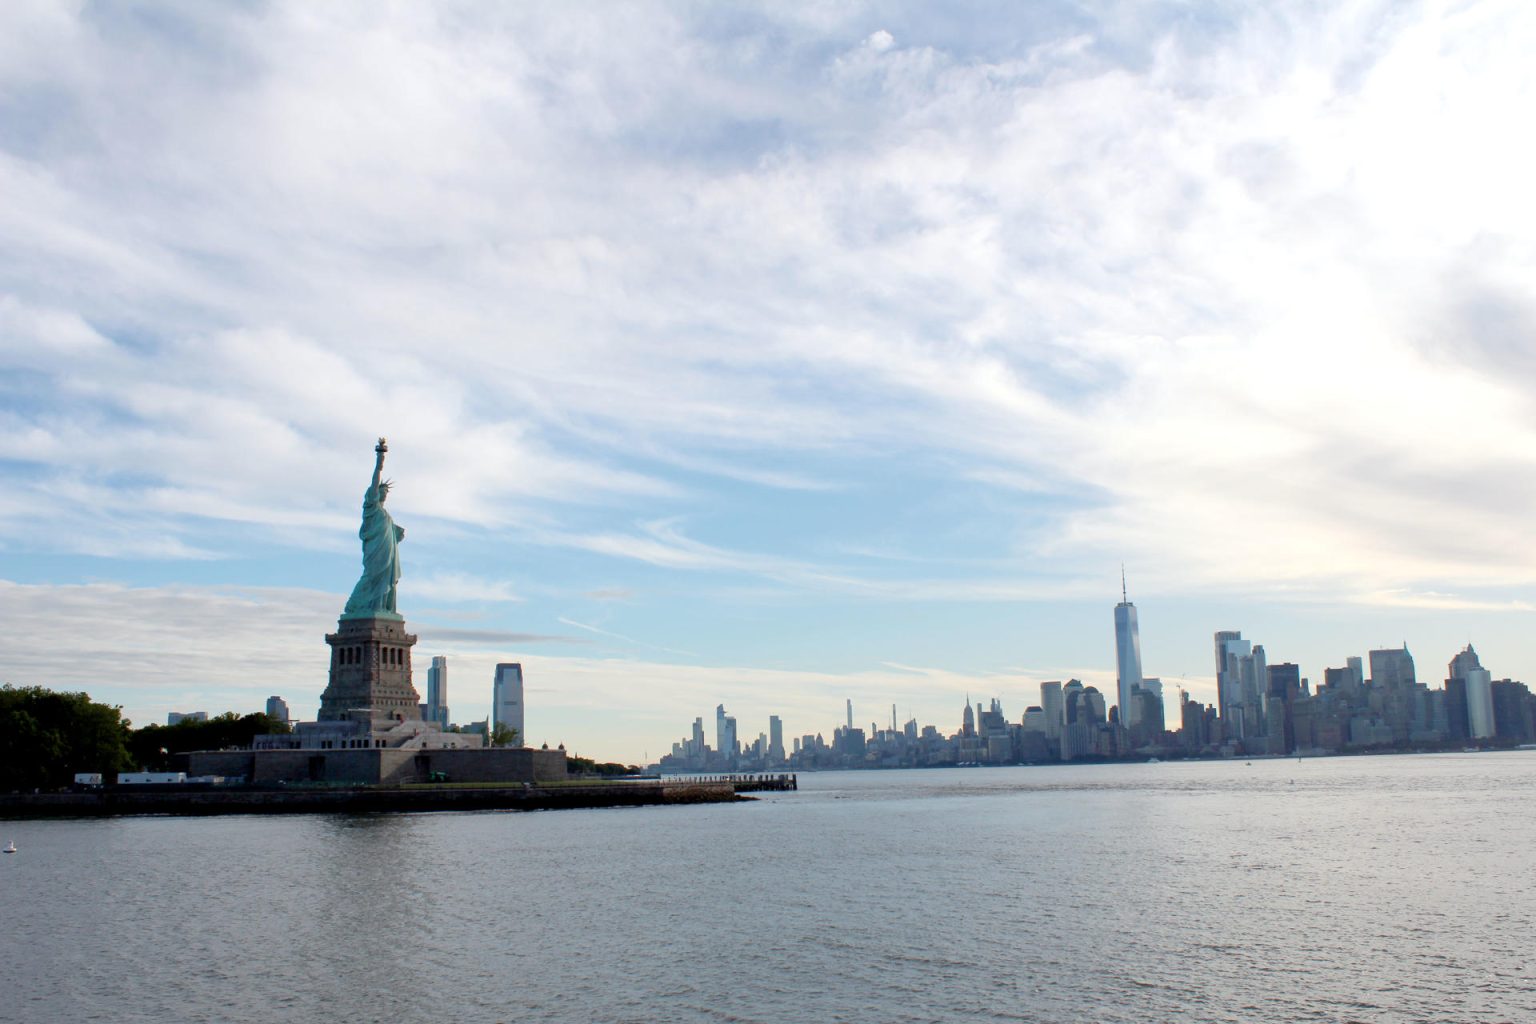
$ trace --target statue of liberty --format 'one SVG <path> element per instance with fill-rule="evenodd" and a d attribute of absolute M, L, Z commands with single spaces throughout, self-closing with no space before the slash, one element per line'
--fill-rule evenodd
<path fill-rule="evenodd" d="M 404 529 L 396 525 L 384 505 L 392 483 L 380 479 L 387 446 L 386 439 L 381 437 L 376 446 L 376 462 L 371 483 L 364 497 L 359 535 L 362 542 L 363 571 L 346 604 L 342 618 L 398 618 L 396 607 L 396 587 L 401 574 L 398 545 L 404 536 Z"/>

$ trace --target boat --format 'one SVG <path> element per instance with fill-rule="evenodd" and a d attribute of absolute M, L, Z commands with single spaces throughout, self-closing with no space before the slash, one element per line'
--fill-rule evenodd
<path fill-rule="evenodd" d="M 12 854 L 18 852 L 14 840 L 12 840 L 4 849 L 3 853 Z"/>

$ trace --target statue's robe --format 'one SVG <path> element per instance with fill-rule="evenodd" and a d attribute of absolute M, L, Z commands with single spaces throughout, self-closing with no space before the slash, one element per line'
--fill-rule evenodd
<path fill-rule="evenodd" d="M 366 614 L 370 612 L 396 612 L 396 589 L 400 574 L 399 544 L 405 531 L 396 525 L 378 497 L 378 488 L 370 486 L 364 498 L 362 523 L 359 530 L 363 551 L 363 571 L 345 607 L 344 615 Z"/>

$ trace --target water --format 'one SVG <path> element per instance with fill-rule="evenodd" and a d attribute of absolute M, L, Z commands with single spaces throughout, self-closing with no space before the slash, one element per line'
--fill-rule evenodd
<path fill-rule="evenodd" d="M 0 858 L 0 1020 L 33 1021 L 594 1021 L 1467 1022 L 1536 1020 L 1536 901 L 1530 882 L 1536 752 L 1496 754 L 801 775 L 802 790 L 749 804 L 561 812 L 0 822 L 0 844 L 14 837 L 21 853 Z"/>

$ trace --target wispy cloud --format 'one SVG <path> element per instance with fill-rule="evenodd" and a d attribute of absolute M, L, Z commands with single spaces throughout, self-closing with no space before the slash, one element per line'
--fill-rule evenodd
<path fill-rule="evenodd" d="M 1377 607 L 1421 609 L 1452 611 L 1473 611 L 1519 613 L 1536 612 L 1536 605 L 1526 600 L 1512 599 L 1502 601 L 1472 598 L 1447 593 L 1427 592 L 1416 592 L 1405 590 L 1388 590 L 1352 595 L 1350 599 L 1356 603 Z"/>
<path fill-rule="evenodd" d="M 618 640 L 626 644 L 660 652 L 688 657 L 697 657 L 695 653 L 650 644 L 622 634 L 603 629 L 597 626 L 580 622 L 561 616 L 558 621 L 564 624 L 581 629 L 596 635 Z"/>
<path fill-rule="evenodd" d="M 780 594 L 835 595 L 870 609 L 912 601 L 1008 602 L 1087 594 L 1123 559 L 1163 593 L 1364 595 L 1357 607 L 1481 609 L 1482 594 L 1536 583 L 1536 413 L 1530 345 L 1536 221 L 1525 132 L 1536 11 L 1514 3 L 1257 6 L 1199 19 L 1137 4 L 1045 4 L 970 20 L 921 7 L 764 7 L 727 20 L 690 7 L 404 7 L 276 2 L 255 7 L 180 7 L 146 20 L 112 5 L 10 6 L 1 14 L 0 271 L 0 551 L 51 560 L 73 581 L 96 567 L 222 563 L 232 578 L 268 581 L 350 548 L 374 436 L 391 436 L 392 502 L 425 566 L 420 595 L 500 602 L 538 592 L 537 571 L 593 587 L 739 586 L 744 575 Z"/>
<path fill-rule="evenodd" d="M 509 581 L 482 578 L 464 573 L 439 572 L 421 579 L 413 578 L 409 581 L 409 591 L 413 599 L 456 602 L 467 601 L 498 602 L 520 602 L 525 599 L 515 594 Z"/>

